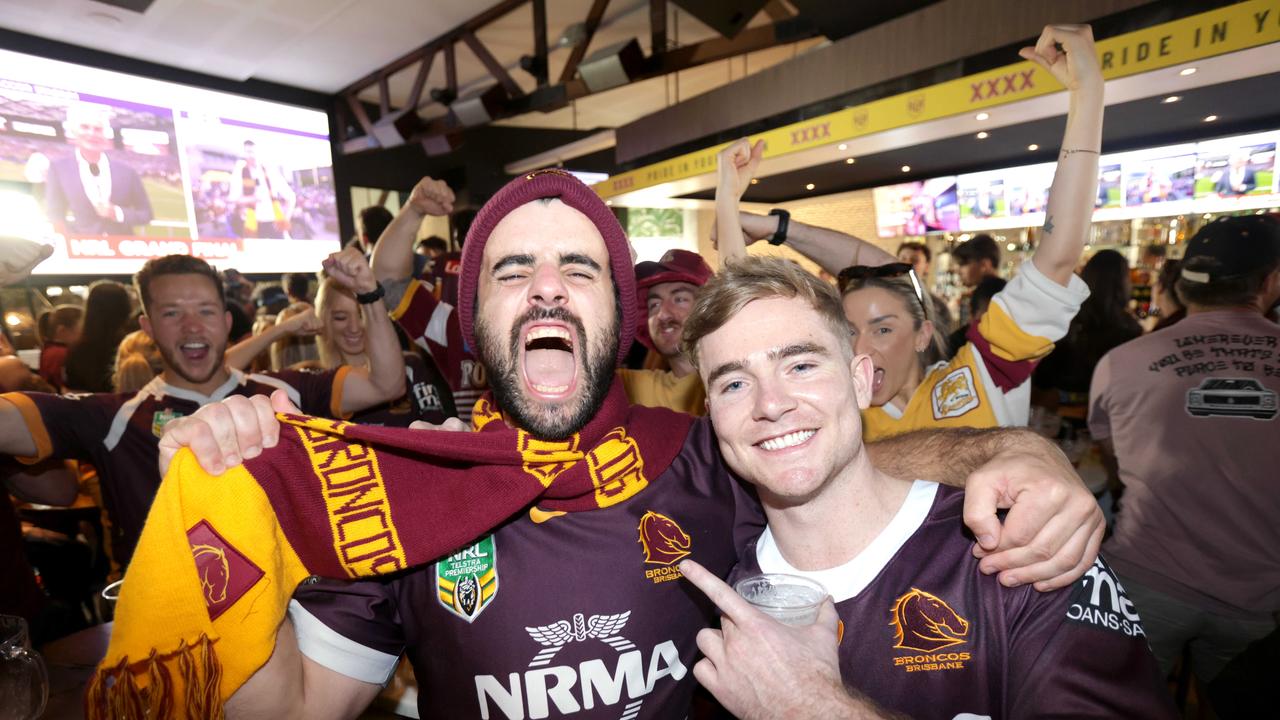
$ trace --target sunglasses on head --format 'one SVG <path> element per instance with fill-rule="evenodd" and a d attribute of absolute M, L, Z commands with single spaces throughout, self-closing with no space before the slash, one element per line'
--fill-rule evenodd
<path fill-rule="evenodd" d="M 923 287 L 911 264 L 898 262 L 875 266 L 852 266 L 842 269 L 837 276 L 838 288 L 843 295 L 851 285 L 873 278 L 886 279 L 906 276 L 910 279 L 914 293 L 922 309 L 925 319 L 930 319 L 929 306 L 925 299 Z"/>

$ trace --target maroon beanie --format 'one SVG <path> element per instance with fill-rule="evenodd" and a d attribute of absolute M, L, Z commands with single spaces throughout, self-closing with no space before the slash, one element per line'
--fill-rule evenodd
<path fill-rule="evenodd" d="M 612 278 L 617 291 L 621 310 L 620 335 L 617 358 L 620 363 L 629 350 L 635 334 L 637 311 L 634 301 L 636 287 L 629 242 L 619 222 L 602 199 L 586 185 L 568 173 L 560 170 L 549 169 L 526 174 L 511 181 L 500 190 L 479 210 L 467 235 L 462 252 L 462 267 L 459 282 L 458 310 L 463 336 L 469 347 L 476 348 L 474 330 L 475 308 L 484 247 L 493 230 L 510 212 L 530 202 L 545 198 L 556 198 L 585 215 L 596 227 L 602 236 L 609 255 Z"/>

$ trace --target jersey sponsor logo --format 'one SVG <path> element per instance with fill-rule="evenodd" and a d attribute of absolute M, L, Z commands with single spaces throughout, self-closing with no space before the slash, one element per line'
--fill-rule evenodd
<path fill-rule="evenodd" d="M 351 423 L 310 419 L 317 429 L 306 426 L 295 426 L 318 479 L 327 511 L 337 559 L 351 578 L 402 570 L 407 563 L 404 549 L 394 523 L 385 485 L 374 449 L 322 432 L 329 429 L 340 431 Z"/>
<path fill-rule="evenodd" d="M 206 520 L 202 520 L 188 530 L 187 535 L 206 602 L 210 620 L 216 620 L 250 590 L 264 575 L 263 571 L 218 534 Z"/>
<path fill-rule="evenodd" d="M 470 623 L 492 602 L 498 589 L 498 571 L 496 557 L 496 544 L 491 534 L 470 546 L 436 563 L 437 598 L 445 608 Z"/>
<path fill-rule="evenodd" d="M 1117 577 L 1102 558 L 1098 557 L 1073 591 L 1066 614 L 1068 621 L 1122 633 L 1129 637 L 1145 636 L 1136 608 L 1128 598 Z"/>
<path fill-rule="evenodd" d="M 665 566 L 646 570 L 646 577 L 652 580 L 655 584 L 678 579 L 683 575 L 672 565 L 690 554 L 691 538 L 674 520 L 667 516 L 650 510 L 642 516 L 638 527 L 639 537 L 645 556 L 645 563 Z"/>
<path fill-rule="evenodd" d="M 971 368 L 965 366 L 952 371 L 934 385 L 931 395 L 933 415 L 935 420 L 961 416 L 978 406 L 979 399 Z"/>
<path fill-rule="evenodd" d="M 515 720 L 547 718 L 553 713 L 564 715 L 601 707 L 619 706 L 621 720 L 632 720 L 639 715 L 645 698 L 666 678 L 675 683 L 688 673 L 672 640 L 659 643 L 647 654 L 621 635 L 630 617 L 630 610 L 622 613 L 585 616 L 582 612 L 546 625 L 525 628 L 530 637 L 543 648 L 534 655 L 525 672 L 508 674 L 505 680 L 493 675 L 478 675 L 474 677 L 481 719 L 500 718 Z M 569 644 L 594 642 L 604 643 L 618 653 L 611 669 L 604 658 L 592 658 L 575 665 L 550 665 L 556 655 Z"/>
<path fill-rule="evenodd" d="M 167 409 L 162 409 L 157 411 L 153 414 L 152 429 L 153 435 L 158 438 L 162 436 L 165 428 L 169 423 L 184 416 L 184 414 L 175 410 Z"/>
<path fill-rule="evenodd" d="M 893 605 L 891 625 L 895 630 L 895 648 L 921 651 L 927 653 L 967 642 L 964 638 L 969 632 L 970 623 L 959 615 L 947 602 L 932 594 L 913 587 L 910 591 L 900 596 Z"/>

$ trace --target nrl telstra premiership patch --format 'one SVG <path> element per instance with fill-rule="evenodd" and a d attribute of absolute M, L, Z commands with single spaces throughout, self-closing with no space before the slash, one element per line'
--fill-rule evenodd
<path fill-rule="evenodd" d="M 471 623 L 493 601 L 498 589 L 498 576 L 495 544 L 493 536 L 489 535 L 472 545 L 436 563 L 437 597 L 443 607 Z"/>

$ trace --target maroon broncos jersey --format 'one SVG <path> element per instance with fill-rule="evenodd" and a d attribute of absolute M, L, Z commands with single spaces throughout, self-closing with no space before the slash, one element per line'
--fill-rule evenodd
<path fill-rule="evenodd" d="M 356 413 L 350 419 L 352 423 L 393 427 L 406 427 L 418 420 L 440 425 L 446 419 L 457 415 L 451 390 L 432 362 L 413 352 L 405 352 L 404 357 L 406 380 L 406 393 L 397 400 Z"/>
<path fill-rule="evenodd" d="M 709 422 L 697 421 L 672 465 L 637 495 L 609 508 L 550 517 L 524 512 L 488 536 L 434 564 L 389 580 L 351 583 L 321 581 L 299 587 L 290 611 L 303 654 L 335 671 L 367 682 L 384 683 L 404 650 L 417 676 L 419 710 L 422 718 L 683 718 L 688 711 L 694 683 L 692 668 L 698 657 L 694 635 L 714 619 L 713 607 L 685 581 L 674 564 L 689 556 L 724 577 L 736 561 L 736 550 L 762 529 L 758 505 L 724 471 Z"/>
<path fill-rule="evenodd" d="M 286 371 L 249 375 L 233 369 L 230 379 L 208 396 L 169 385 L 159 375 L 135 394 L 87 394 L 64 396 L 40 393 L 10 393 L 2 396 L 17 405 L 32 437 L 36 440 L 37 456 L 19 459 L 29 463 L 51 457 L 91 462 L 99 473 L 105 508 L 111 520 L 111 537 L 115 560 L 123 566 L 128 563 L 161 480 L 158 468 L 158 441 L 167 422 L 194 413 L 199 407 L 232 395 L 252 396 L 284 389 L 304 413 L 336 418 L 340 406 L 342 382 L 348 367 L 328 371 Z"/>
<path fill-rule="evenodd" d="M 451 388 L 460 418 L 469 423 L 475 402 L 489 389 L 484 368 L 466 345 L 455 306 L 435 293 L 440 285 L 433 286 L 428 280 L 412 280 L 390 315 L 413 341 L 431 356 Z M 388 295 L 388 301 L 395 301 L 394 297 Z"/>
<path fill-rule="evenodd" d="M 962 518 L 964 492 L 917 480 L 902 508 L 881 534 L 853 560 L 837 568 L 815 572 L 798 571 L 783 558 L 769 530 L 747 546 L 733 579 L 764 571 L 802 575 L 821 582 L 832 595 L 843 626 L 839 654 L 843 680 L 882 707 L 918 718 L 1175 718 L 1176 713 L 1148 647 L 1137 612 L 1101 557 L 1075 586 L 1043 594 L 1028 586 L 1011 589 L 979 571 Z"/>

